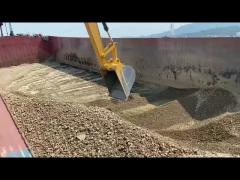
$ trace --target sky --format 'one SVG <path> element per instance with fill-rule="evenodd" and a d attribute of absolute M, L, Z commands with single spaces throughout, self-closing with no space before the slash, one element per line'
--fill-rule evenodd
<path fill-rule="evenodd" d="M 14 32 L 14 34 L 22 33 L 23 34 L 37 34 L 57 36 L 72 37 L 88 37 L 88 35 L 85 27 L 83 22 L 78 22 L 80 23 L 12 23 L 12 27 Z M 112 37 L 137 37 L 142 36 L 159 33 L 170 30 L 170 23 L 107 23 L 109 28 L 109 31 Z M 106 37 L 107 35 L 104 31 L 101 24 L 99 24 L 99 26 L 102 37 Z M 176 28 L 189 23 L 174 23 L 174 28 Z M 6 30 L 4 26 L 4 30 L 6 34 Z"/>

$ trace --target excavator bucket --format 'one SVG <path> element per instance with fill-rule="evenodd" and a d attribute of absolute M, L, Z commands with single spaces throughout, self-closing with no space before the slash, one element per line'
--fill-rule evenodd
<path fill-rule="evenodd" d="M 135 75 L 136 77 L 135 71 L 132 67 L 127 65 L 123 65 L 115 69 L 115 71 L 104 71 L 103 76 L 107 86 L 109 92 L 112 97 L 118 99 L 123 100 L 127 100 L 130 94 L 130 92 L 135 81 Z"/>
<path fill-rule="evenodd" d="M 135 70 L 130 66 L 125 65 L 121 63 L 119 57 L 118 59 L 117 47 L 117 43 L 113 41 L 108 31 L 108 27 L 107 27 L 106 23 L 103 23 L 104 29 L 107 33 L 109 37 L 110 41 L 110 42 L 107 47 L 104 47 L 103 44 L 98 27 L 97 23 L 85 23 L 90 39 L 91 42 L 96 55 L 97 55 L 99 66 L 100 64 L 100 70 L 103 77 L 106 83 L 110 96 L 117 99 L 122 100 L 127 100 L 130 93 L 132 87 L 135 81 Z"/>

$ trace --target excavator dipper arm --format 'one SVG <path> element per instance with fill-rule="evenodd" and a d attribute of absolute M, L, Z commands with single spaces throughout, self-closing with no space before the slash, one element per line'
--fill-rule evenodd
<path fill-rule="evenodd" d="M 100 33 L 97 23 L 85 23 L 86 28 L 88 32 L 91 43 L 97 57 L 101 75 L 102 75 L 106 83 L 109 92 L 112 97 L 118 99 L 123 100 L 127 100 L 130 94 L 131 89 L 135 81 L 135 70 L 130 66 L 122 64 L 118 56 L 117 45 L 117 43 L 113 41 L 109 33 L 108 32 L 108 28 L 106 24 L 107 23 L 103 23 L 105 31 L 107 32 L 110 38 L 110 40 L 109 44 L 105 47 L 104 47 Z"/>

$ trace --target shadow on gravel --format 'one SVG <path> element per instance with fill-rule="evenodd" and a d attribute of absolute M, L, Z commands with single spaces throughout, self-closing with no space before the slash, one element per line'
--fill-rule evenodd
<path fill-rule="evenodd" d="M 227 90 L 219 89 L 210 89 L 206 90 L 192 89 L 176 89 L 170 87 L 164 90 L 161 88 L 156 86 L 148 87 L 148 85 L 144 85 L 136 82 L 135 83 L 132 89 L 132 93 L 129 97 L 129 100 L 126 102 L 121 102 L 117 100 L 112 99 L 110 103 L 119 104 L 130 104 L 135 101 L 134 93 L 139 94 L 140 97 L 145 98 L 148 103 L 158 106 L 174 100 L 177 100 L 192 117 L 193 119 L 197 120 L 202 121 L 209 118 L 215 117 L 222 114 L 226 112 L 231 112 L 237 106 L 237 102 L 233 94 Z M 89 76 L 83 76 L 82 72 L 76 73 L 78 68 L 68 65 L 54 62 L 56 61 L 46 61 L 41 63 L 42 64 L 74 76 L 79 77 L 87 81 L 89 80 Z M 105 86 L 105 81 L 101 80 L 93 83 L 99 84 L 97 85 Z M 91 74 L 95 74 L 97 76 L 101 77 L 97 72 L 91 72 Z M 85 69 L 83 73 L 90 72 Z"/>
<path fill-rule="evenodd" d="M 81 79 L 83 79 L 87 81 L 89 81 L 89 76 L 85 76 L 83 75 L 88 73 L 86 72 L 90 72 L 90 73 L 95 75 L 101 77 L 100 74 L 99 74 L 95 72 L 91 72 L 87 70 L 84 70 L 84 72 L 78 68 L 75 67 L 70 65 L 59 63 L 53 60 L 51 61 L 47 61 L 40 63 L 46 66 L 50 67 L 56 70 L 61 71 L 68 74 L 73 76 L 76 77 L 81 77 Z M 105 86 L 104 81 L 102 80 L 98 81 L 93 82 L 99 85 L 104 86 Z M 79 69 L 79 73 L 77 72 Z"/>
<path fill-rule="evenodd" d="M 218 116 L 227 112 L 233 112 L 238 103 L 234 95 L 230 92 L 226 90 L 222 89 L 208 89 L 204 90 L 200 90 L 197 92 L 187 97 L 183 98 L 179 98 L 178 100 L 180 103 L 185 109 L 193 118 L 194 119 L 201 121 L 206 119 L 211 118 Z"/>

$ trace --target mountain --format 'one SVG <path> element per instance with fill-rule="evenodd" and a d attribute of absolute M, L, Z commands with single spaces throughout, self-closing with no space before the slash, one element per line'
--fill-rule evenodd
<path fill-rule="evenodd" d="M 229 27 L 222 27 L 206 30 L 201 31 L 199 32 L 191 33 L 187 33 L 179 35 L 177 36 L 180 37 L 206 37 L 211 36 L 224 37 L 235 36 L 239 36 L 240 28 L 240 26 L 231 26 Z"/>
<path fill-rule="evenodd" d="M 203 34 L 206 36 L 210 35 L 208 34 L 209 32 L 211 36 L 212 35 L 216 35 L 213 33 L 218 33 L 222 31 L 226 32 L 224 34 L 228 35 L 227 31 L 231 32 L 228 34 L 231 34 L 233 30 L 238 31 L 238 28 L 240 28 L 240 23 L 191 23 L 193 24 L 189 24 L 179 27 L 179 28 L 174 30 L 174 35 L 177 37 L 187 36 L 188 35 L 192 37 L 196 36 L 203 36 Z M 160 37 L 171 36 L 171 32 L 170 31 L 166 31 L 166 32 L 155 34 L 149 35 L 144 37 Z"/>

